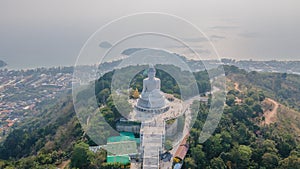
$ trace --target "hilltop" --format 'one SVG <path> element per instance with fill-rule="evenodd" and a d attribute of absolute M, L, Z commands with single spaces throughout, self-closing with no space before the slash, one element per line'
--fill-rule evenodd
<path fill-rule="evenodd" d="M 287 168 L 300 165 L 300 153 L 299 140 L 300 130 L 299 121 L 300 85 L 299 76 L 282 73 L 270 73 L 248 72 L 233 66 L 224 66 L 228 83 L 226 104 L 223 116 L 213 136 L 204 143 L 199 143 L 197 139 L 208 114 L 208 106 L 201 104 L 199 109 L 200 113 L 190 134 L 188 156 L 184 160 L 184 168 L 234 168 L 238 169 L 263 167 L 268 168 Z M 43 108 L 34 118 L 17 125 L 0 147 L 0 157 L 5 160 L 0 161 L 0 168 L 10 167 L 21 168 L 54 168 L 58 166 L 68 166 L 67 163 L 74 161 L 74 155 L 77 151 L 82 152 L 80 156 L 90 168 L 119 168 L 112 166 L 107 166 L 105 152 L 101 151 L 97 154 L 90 153 L 86 146 L 95 144 L 84 132 L 75 114 L 71 96 L 68 95 Z M 113 73 L 109 72 L 95 83 L 102 84 L 95 89 L 98 100 L 102 107 L 101 112 L 113 126 L 120 117 L 111 100 L 109 84 Z M 175 95 L 180 93 L 176 90 L 176 84 L 170 76 L 164 72 L 159 72 L 159 76 L 162 80 L 162 90 Z M 206 85 L 210 83 L 204 73 L 198 72 L 198 78 L 205 77 L 199 80 L 199 85 L 206 86 L 201 92 L 205 92 L 211 88 Z M 266 111 L 275 109 L 274 102 L 278 103 L 273 120 L 265 122 Z M 142 73 L 135 77 L 136 83 L 131 83 L 132 87 L 141 89 Z M 81 97 L 88 99 L 83 91 Z"/>

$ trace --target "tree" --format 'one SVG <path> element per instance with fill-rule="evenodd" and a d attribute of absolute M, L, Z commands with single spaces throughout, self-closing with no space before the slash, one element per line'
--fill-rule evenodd
<path fill-rule="evenodd" d="M 231 161 L 235 164 L 232 166 L 236 166 L 235 168 L 241 169 L 245 169 L 249 167 L 250 163 L 251 155 L 252 155 L 252 151 L 250 147 L 245 145 L 238 145 L 240 146 L 236 146 L 230 151 Z"/>
<path fill-rule="evenodd" d="M 101 115 L 102 113 L 104 117 L 107 122 L 112 126 L 114 125 L 115 119 L 114 113 L 112 111 L 109 107 L 104 107 L 100 109 Z"/>
<path fill-rule="evenodd" d="M 235 96 L 233 95 L 227 95 L 226 100 L 226 104 L 229 106 L 233 106 L 235 102 Z"/>
<path fill-rule="evenodd" d="M 250 97 L 245 99 L 245 103 L 249 106 L 253 105 L 254 103 L 254 99 Z"/>
<path fill-rule="evenodd" d="M 223 152 L 226 152 L 230 150 L 232 142 L 232 138 L 229 132 L 225 131 L 222 131 L 221 134 L 222 143 L 223 147 Z"/>
<path fill-rule="evenodd" d="M 232 109 L 230 110 L 233 114 L 234 118 L 238 121 L 248 121 L 248 118 L 252 116 L 252 114 L 253 110 L 246 104 L 241 104 L 243 105 L 236 105 L 230 108 Z"/>
<path fill-rule="evenodd" d="M 91 162 L 97 166 L 101 166 L 105 161 L 107 156 L 107 151 L 103 149 L 101 149 L 97 151 L 95 155 L 95 159 L 94 157 L 93 160 Z"/>
<path fill-rule="evenodd" d="M 255 111 L 257 113 L 263 113 L 263 110 L 261 106 L 262 105 L 256 104 L 252 107 L 253 111 Z"/>
<path fill-rule="evenodd" d="M 250 147 L 245 145 L 240 145 L 238 148 L 239 155 L 240 159 L 240 164 L 238 164 L 242 167 L 240 168 L 243 168 L 249 165 L 252 153 L 252 151 Z"/>
<path fill-rule="evenodd" d="M 97 97 L 99 101 L 99 103 L 100 103 L 104 104 L 109 96 L 110 94 L 110 89 L 108 88 L 104 88 L 106 89 L 100 90 L 102 91 L 98 93 Z"/>
<path fill-rule="evenodd" d="M 285 160 L 280 161 L 279 169 L 300 169 L 300 158 L 296 156 L 290 156 L 284 159 Z"/>
<path fill-rule="evenodd" d="M 219 157 L 215 157 L 217 158 L 213 158 L 210 162 L 210 168 L 213 169 L 226 169 L 226 165 L 223 160 Z"/>
<path fill-rule="evenodd" d="M 190 169 L 196 169 L 197 167 L 197 166 L 193 158 L 187 157 L 186 159 L 185 157 L 184 164 L 185 168 Z"/>
<path fill-rule="evenodd" d="M 195 147 L 191 148 L 191 152 L 193 159 L 196 159 L 196 162 L 195 162 L 198 168 L 204 168 L 206 163 L 205 160 L 206 162 L 205 158 L 205 154 L 202 149 L 202 145 L 199 145 L 199 144 Z"/>
<path fill-rule="evenodd" d="M 292 156 L 296 156 L 300 158 L 300 145 L 299 145 L 292 151 L 291 151 L 290 155 Z"/>
<path fill-rule="evenodd" d="M 89 146 L 85 143 L 83 142 L 79 142 L 81 143 L 76 144 L 74 148 L 74 150 L 71 157 L 71 164 L 70 162 L 71 167 L 78 168 L 88 168 L 88 167 L 91 163 L 91 158 L 93 157 L 93 153 L 89 150 Z"/>
<path fill-rule="evenodd" d="M 173 148 L 172 143 L 170 140 L 166 140 L 165 147 L 166 150 L 169 151 Z"/>
<path fill-rule="evenodd" d="M 260 102 L 264 101 L 265 97 L 264 93 L 260 91 L 258 95 L 259 95 L 259 101 L 262 101 Z"/>
<path fill-rule="evenodd" d="M 262 157 L 262 166 L 265 167 L 267 168 L 265 169 L 273 169 L 277 167 L 279 162 L 279 157 L 275 154 L 269 153 L 265 153 Z"/>
<path fill-rule="evenodd" d="M 200 131 L 196 129 L 192 128 L 190 132 L 190 137 L 192 138 L 191 141 L 191 142 L 195 143 L 193 145 L 193 147 L 197 145 L 199 143 Z"/>
<path fill-rule="evenodd" d="M 266 139 L 263 143 L 263 147 L 262 148 L 265 153 L 268 153 L 266 152 L 275 154 L 279 151 L 276 149 L 276 145 L 275 141 L 267 139 L 267 141 Z"/>
<path fill-rule="evenodd" d="M 210 159 L 214 157 L 215 157 L 219 156 L 223 149 L 223 147 L 221 143 L 221 134 L 216 134 L 216 135 L 211 137 L 205 142 L 204 146 L 204 150 L 207 154 L 207 157 Z"/>
<path fill-rule="evenodd" d="M 240 143 L 238 144 L 249 144 L 252 134 L 252 133 L 244 123 L 239 123 L 235 125 L 239 128 L 237 128 L 237 132 L 233 132 L 234 136 L 234 140 L 236 140 Z"/>

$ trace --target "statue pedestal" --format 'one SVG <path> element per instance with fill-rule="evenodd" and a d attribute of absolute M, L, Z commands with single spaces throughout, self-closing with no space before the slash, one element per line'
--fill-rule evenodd
<path fill-rule="evenodd" d="M 154 90 L 150 92 L 146 92 L 141 94 L 140 98 L 139 98 L 137 103 L 137 107 L 148 109 L 159 109 L 165 107 L 166 107 L 166 100 L 164 96 L 164 93 L 160 91 L 157 89 Z"/>
<path fill-rule="evenodd" d="M 161 107 L 144 107 L 140 106 L 141 100 L 142 100 L 141 98 L 136 100 L 133 100 L 129 103 L 131 103 L 134 109 L 133 108 L 133 112 L 130 113 L 130 117 L 128 119 L 139 121 L 147 121 L 152 119 L 158 115 L 160 115 L 169 112 L 171 109 L 171 102 L 170 102 L 164 97 L 162 98 L 164 98 L 163 102 L 163 106 Z"/>
<path fill-rule="evenodd" d="M 135 105 L 134 108 L 140 112 L 145 112 L 159 114 L 159 113 L 163 113 L 169 110 L 170 106 L 166 105 L 162 107 L 158 108 L 149 108 L 141 107 L 137 105 Z"/>
<path fill-rule="evenodd" d="M 137 103 L 138 104 L 134 105 L 135 109 L 141 112 L 158 113 L 163 113 L 169 110 L 169 106 L 168 103 L 163 94 L 165 93 L 158 91 L 154 92 L 150 92 L 146 97 L 142 95 L 141 96 L 137 101 Z"/>

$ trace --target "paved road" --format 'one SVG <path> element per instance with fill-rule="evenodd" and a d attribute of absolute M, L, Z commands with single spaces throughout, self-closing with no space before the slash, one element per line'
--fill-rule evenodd
<path fill-rule="evenodd" d="M 159 118 L 155 118 L 151 121 L 145 122 L 142 123 L 141 130 L 141 147 L 143 155 L 143 169 L 158 169 L 160 165 L 159 162 L 160 160 L 159 155 L 162 150 L 163 152 L 163 145 L 165 133 L 165 123 L 163 119 Z"/>

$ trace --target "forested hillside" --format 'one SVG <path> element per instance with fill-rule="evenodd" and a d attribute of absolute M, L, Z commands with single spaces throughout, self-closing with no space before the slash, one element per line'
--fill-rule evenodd
<path fill-rule="evenodd" d="M 299 75 L 283 73 L 266 73 L 262 72 L 260 73 L 256 72 L 252 72 L 246 73 L 246 71 L 241 70 L 236 67 L 232 66 L 226 66 L 225 68 L 227 73 L 227 77 L 234 81 L 239 82 L 243 85 L 248 88 L 253 88 L 257 87 L 264 91 L 266 94 L 282 103 L 287 106 L 295 109 L 300 110 L 300 94 L 299 96 L 300 88 L 300 77 Z"/>
<path fill-rule="evenodd" d="M 234 67 L 225 66 L 225 70 L 228 80 L 227 98 L 223 116 L 213 136 L 204 143 L 199 143 L 198 138 L 208 113 L 209 105 L 201 104 L 198 117 L 190 134 L 189 142 L 190 148 L 187 157 L 184 161 L 184 168 L 208 168 L 241 169 L 245 168 L 270 169 L 278 168 L 291 169 L 300 168 L 300 146 L 299 142 L 300 130 L 299 121 L 300 117 L 299 108 L 300 83 L 299 76 L 283 74 L 247 72 Z M 88 149 L 88 144 L 95 145 L 84 133 L 76 117 L 71 96 L 56 101 L 51 105 L 45 106 L 35 118 L 17 126 L 0 146 L 0 168 L 55 168 L 59 166 L 67 166 L 83 168 L 119 168 L 118 164 L 112 165 L 105 164 L 105 150 L 93 155 Z M 109 72 L 96 82 L 96 93 L 99 105 L 103 106 L 101 112 L 113 126 L 116 119 L 120 117 L 111 100 L 110 82 L 113 72 Z M 180 91 L 176 89 L 176 81 L 164 71 L 158 70 L 157 75 L 162 81 L 162 91 L 176 95 L 180 95 Z M 280 104 L 277 114 L 277 120 L 269 124 L 264 124 L 264 113 L 273 107 L 268 106 L 267 98 L 272 98 Z M 210 90 L 207 74 L 199 71 L 196 75 L 200 93 Z M 145 76 L 142 71 L 132 80 L 131 87 L 141 90 L 141 81 Z M 239 83 L 239 90 L 235 88 L 234 83 Z M 83 91 L 78 97 L 85 97 Z M 285 96 L 283 91 L 292 94 Z"/>
<path fill-rule="evenodd" d="M 277 88 L 274 84 L 284 86 L 282 90 L 293 91 L 294 93 L 290 98 L 298 103 L 300 101 L 296 96 L 300 91 L 291 81 L 295 82 L 299 80 L 299 76 L 280 74 L 265 73 L 261 74 L 254 72 L 247 73 L 235 67 L 225 67 L 226 74 L 228 78 L 228 90 L 225 111 L 217 129 L 212 137 L 202 144 L 198 143 L 198 138 L 207 116 L 208 110 L 206 105 L 201 105 L 199 115 L 195 124 L 191 132 L 189 157 L 185 159 L 184 168 L 218 168 L 222 169 L 231 168 L 239 169 L 248 168 L 263 168 L 267 169 L 282 168 L 296 169 L 300 168 L 300 139 L 299 126 L 300 112 L 292 110 L 296 105 L 290 100 L 284 100 L 281 92 L 276 91 L 272 92 L 272 88 Z M 268 96 L 279 100 L 291 108 L 281 105 L 277 113 L 277 120 L 269 125 L 262 123 L 265 119 L 264 114 L 267 110 L 264 102 Z M 243 89 L 238 89 L 234 86 L 238 82 Z M 285 78 L 289 81 L 283 81 L 282 78 Z"/>

